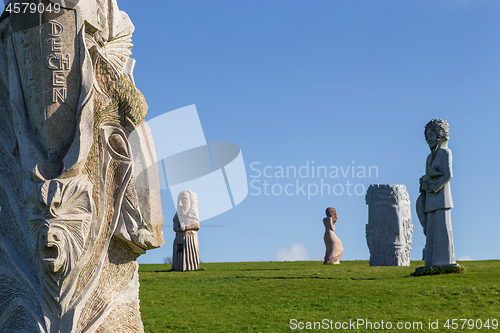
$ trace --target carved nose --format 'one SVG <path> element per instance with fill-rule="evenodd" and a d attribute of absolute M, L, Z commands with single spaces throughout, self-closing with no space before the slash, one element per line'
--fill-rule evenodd
<path fill-rule="evenodd" d="M 47 231 L 46 237 L 46 241 L 49 242 L 59 242 L 61 239 L 62 241 L 62 233 L 60 230 L 53 228 L 49 228 Z M 42 235 L 42 241 L 44 236 L 45 235 Z"/>

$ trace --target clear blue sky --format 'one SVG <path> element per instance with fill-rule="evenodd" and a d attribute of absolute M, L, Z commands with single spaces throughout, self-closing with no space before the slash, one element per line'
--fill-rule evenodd
<path fill-rule="evenodd" d="M 266 166 L 301 166 L 308 164 L 342 167 L 376 166 L 379 174 L 364 178 L 348 176 L 322 181 L 346 187 L 343 195 L 316 195 L 309 199 L 303 195 L 256 195 L 257 189 L 249 186 L 249 195 L 240 205 L 223 214 L 203 222 L 199 232 L 201 260 L 205 262 L 268 261 L 281 258 L 322 260 L 324 252 L 322 217 L 327 206 L 335 207 L 338 212 L 337 234 L 344 246 L 344 260 L 369 259 L 365 235 L 368 209 L 363 195 L 347 194 L 346 182 L 366 188 L 372 183 L 405 184 L 411 196 L 414 233 L 411 260 L 420 260 L 425 239 L 415 211 L 419 178 L 423 175 L 428 148 L 423 135 L 424 125 L 433 118 L 443 118 L 449 122 L 454 175 L 451 186 L 455 208 L 451 211 L 456 258 L 500 259 L 498 206 L 500 183 L 499 129 L 500 121 L 500 1 L 462 1 L 322 1 L 290 0 L 146 1 L 118 0 L 120 8 L 128 13 L 135 25 L 133 57 L 137 60 L 134 79 L 150 105 L 148 119 L 187 105 L 196 104 L 207 141 L 233 142 L 241 146 L 249 181 L 258 180 L 262 191 L 264 179 L 277 190 L 291 183 L 296 184 L 297 178 L 264 178 L 249 166 L 262 170 Z M 159 263 L 172 253 L 172 218 L 176 210 L 166 189 L 163 194 L 165 246 L 140 257 L 139 263 Z M 319 184 L 320 178 L 298 178 L 300 184 Z"/>

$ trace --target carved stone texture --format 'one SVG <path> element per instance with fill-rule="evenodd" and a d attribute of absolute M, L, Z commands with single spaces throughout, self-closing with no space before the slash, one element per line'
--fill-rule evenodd
<path fill-rule="evenodd" d="M 412 241 L 413 225 L 411 221 L 410 199 L 405 185 L 371 184 L 367 191 L 366 198 L 366 203 L 369 207 L 369 220 L 366 226 L 366 234 L 367 242 L 370 252 L 370 266 L 410 266 L 410 254 Z"/>
<path fill-rule="evenodd" d="M 177 203 L 177 211 L 173 219 L 173 229 L 176 233 L 173 245 L 172 269 L 176 271 L 196 270 L 199 269 L 199 252 L 198 231 L 200 227 L 199 223 L 198 202 L 198 197 L 193 191 L 183 191 L 179 193 Z"/>
<path fill-rule="evenodd" d="M 56 1 L 64 6 L 59 13 L 47 12 L 11 14 L 4 12 L 0 19 L 0 292 L 0 332 L 68 333 L 73 332 L 143 332 L 139 309 L 137 256 L 163 244 L 159 181 L 151 135 L 144 119 L 148 110 L 144 98 L 134 85 L 132 73 L 134 62 L 131 56 L 131 37 L 134 27 L 126 14 L 118 10 L 116 0 L 87 0 L 83 1 Z M 36 0 L 47 9 L 50 0 Z"/>
<path fill-rule="evenodd" d="M 335 228 L 335 224 L 337 221 L 337 213 L 335 209 L 331 207 L 326 209 L 326 213 L 327 217 L 323 219 L 323 221 L 325 228 L 324 240 L 326 248 L 326 250 L 323 264 L 340 264 L 339 258 L 340 259 L 342 258 L 343 250 L 342 243 L 338 237 L 334 233 Z"/>
<path fill-rule="evenodd" d="M 425 266 L 441 266 L 456 265 L 453 242 L 453 238 L 451 222 L 451 208 L 453 208 L 450 185 L 450 181 L 452 177 L 452 155 L 451 151 L 448 147 L 449 131 L 449 125 L 445 120 L 437 119 L 432 119 L 425 127 L 425 137 L 431 151 L 426 160 L 426 174 L 420 178 L 420 195 L 417 201 L 417 213 L 426 237 L 426 245 L 424 251 Z"/>

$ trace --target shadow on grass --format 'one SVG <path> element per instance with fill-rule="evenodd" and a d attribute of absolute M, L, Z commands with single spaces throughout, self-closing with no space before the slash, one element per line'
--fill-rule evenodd
<path fill-rule="evenodd" d="M 437 275 L 454 273 L 465 274 L 467 270 L 466 267 L 462 266 L 455 266 L 451 267 L 447 266 L 441 267 L 426 266 L 424 267 L 420 267 L 415 270 L 415 272 L 410 275 L 412 277 L 416 277 L 430 275 Z"/>

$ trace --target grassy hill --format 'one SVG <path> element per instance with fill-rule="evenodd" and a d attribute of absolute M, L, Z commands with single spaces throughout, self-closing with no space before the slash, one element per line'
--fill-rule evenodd
<path fill-rule="evenodd" d="M 410 267 L 370 267 L 367 261 L 342 261 L 340 265 L 324 265 L 320 262 L 274 262 L 204 263 L 199 271 L 181 272 L 170 271 L 170 265 L 140 265 L 140 293 L 142 317 L 146 333 L 159 332 L 374 332 L 396 331 L 411 332 L 500 332 L 500 260 L 486 261 L 471 261 L 459 263 L 467 269 L 465 274 L 449 274 L 415 277 L 409 276 L 417 267 L 424 266 L 422 261 L 412 261 Z M 449 329 L 445 327 L 447 320 Z"/>

